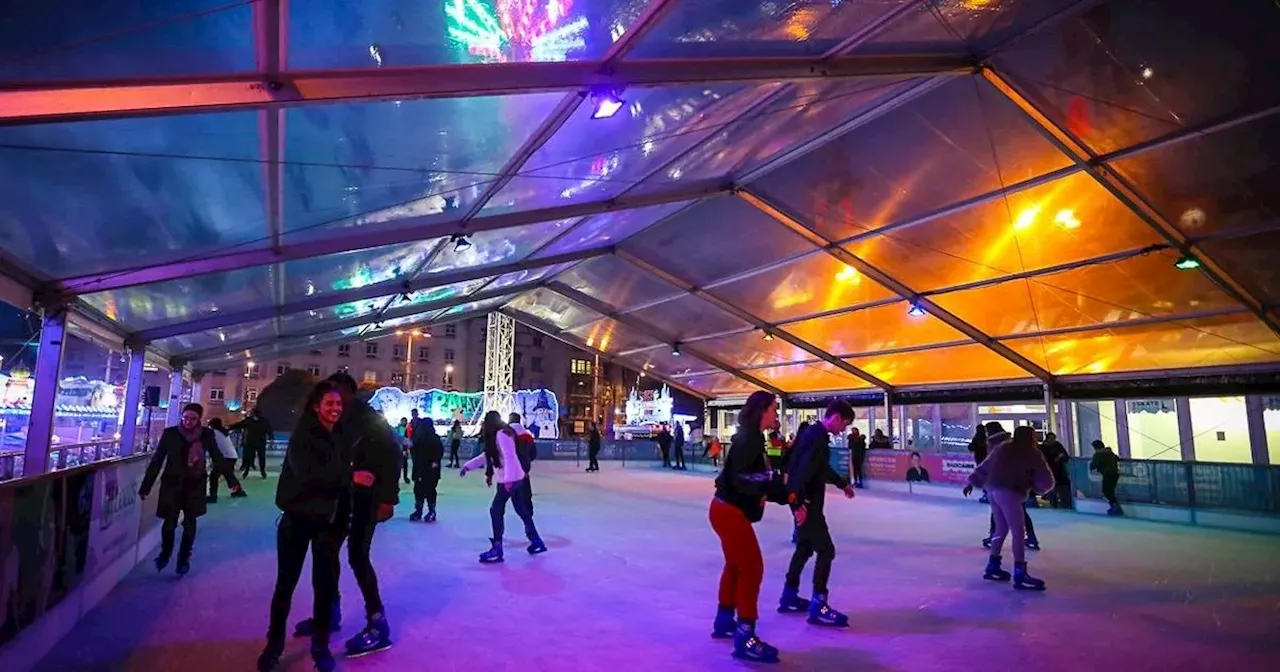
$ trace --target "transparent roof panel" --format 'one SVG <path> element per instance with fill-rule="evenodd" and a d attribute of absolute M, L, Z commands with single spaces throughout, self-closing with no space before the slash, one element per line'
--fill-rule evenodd
<path fill-rule="evenodd" d="M 1280 258 L 1280 229 L 1243 237 L 1206 241 L 1200 244 L 1202 249 L 1223 268 L 1255 298 L 1267 306 L 1280 306 L 1280 268 L 1275 261 Z"/>
<path fill-rule="evenodd" d="M 7 189 L 0 203 L 0 248 L 46 275 L 62 277 L 120 270 L 145 264 L 184 261 L 230 246 L 246 249 L 268 245 L 258 148 L 257 114 L 251 112 L 108 120 L 0 128 L 0 181 L 23 188 Z"/>
<path fill-rule="evenodd" d="M 134 331 L 188 321 L 216 314 L 269 306 L 275 302 L 269 267 L 253 267 L 234 271 L 183 278 L 165 282 L 80 295 L 81 299 L 127 329 Z"/>
<path fill-rule="evenodd" d="M 901 302 L 792 324 L 785 327 L 786 331 L 832 354 L 842 356 L 967 340 L 965 336 L 931 315 L 912 316 L 908 314 L 909 304 Z"/>
<path fill-rule="evenodd" d="M 642 322 L 679 341 L 706 335 L 717 334 L 733 330 L 750 328 L 749 324 L 728 313 L 724 312 L 697 296 L 687 295 L 684 297 L 630 313 L 631 317 Z"/>
<path fill-rule="evenodd" d="M 667 58 L 780 56 L 818 56 L 835 46 L 844 38 L 863 29 L 905 0 L 865 1 L 802 0 L 788 3 L 748 3 L 737 0 L 701 0 L 696 2 L 679 2 L 641 40 L 632 53 L 634 57 Z"/>
<path fill-rule="evenodd" d="M 529 256 L 533 251 L 570 227 L 577 220 L 567 219 L 502 229 L 478 232 L 466 236 L 471 245 L 460 249 L 456 244 L 446 242 L 441 252 L 432 262 L 427 272 L 431 274 L 466 268 L 483 267 L 514 262 Z"/>
<path fill-rule="evenodd" d="M 1049 370 L 1053 375 L 1096 374 L 1130 371 L 1163 370 L 1279 362 L 1280 358 L 1280 340 L 1266 325 L 1252 315 L 1244 314 L 1117 328 L 1102 329 L 1062 335 L 1029 337 L 1004 342 L 1012 349 Z"/>
<path fill-rule="evenodd" d="M 689 201 L 615 211 L 586 218 L 573 228 L 535 255 L 535 258 L 578 251 L 607 245 L 618 244 L 684 207 L 689 206 Z"/>
<path fill-rule="evenodd" d="M 408 327 L 425 327 L 444 316 L 444 310 L 435 310 L 381 321 L 380 326 L 372 325 L 367 325 L 362 333 L 368 334 L 376 330 L 381 332 L 390 329 L 402 329 Z"/>
<path fill-rule="evenodd" d="M 1031 92 L 1040 109 L 1100 153 L 1121 149 L 1184 127 L 1193 126 L 1237 111 L 1251 111 L 1280 101 L 1280 71 L 1274 51 L 1280 32 L 1274 19 L 1274 8 L 1266 3 L 1237 2 L 1215 3 L 1211 12 L 1198 0 L 1138 0 L 1097 4 L 1075 17 L 1056 23 L 1041 34 L 1018 42 L 995 59 L 995 66 Z"/>
<path fill-rule="evenodd" d="M 855 53 L 875 54 L 896 53 L 981 53 L 1023 33 L 1029 28 L 1074 4 L 1079 0 L 943 0 L 913 3 L 917 6 L 857 49 Z"/>
<path fill-rule="evenodd" d="M 495 310 L 510 302 L 514 295 L 503 296 L 480 300 L 471 302 L 445 310 L 440 316 L 442 318 L 449 318 L 469 313 L 486 314 Z"/>
<path fill-rule="evenodd" d="M 895 386 L 930 385 L 946 383 L 962 383 L 1032 378 L 1031 375 L 986 347 L 978 344 L 961 345 L 906 353 L 877 355 L 848 359 L 849 363 Z"/>
<path fill-rule="evenodd" d="M 771 340 L 764 340 L 762 332 L 755 330 L 709 340 L 699 341 L 695 346 L 704 351 L 714 353 L 723 360 L 741 368 L 755 367 L 804 361 L 814 359 L 812 354 L 781 339 L 776 337 Z"/>
<path fill-rule="evenodd" d="M 468 295 L 486 285 L 492 278 L 477 279 L 417 290 L 406 299 L 402 294 L 386 295 L 364 300 L 349 302 L 326 308 L 288 314 L 282 318 L 282 327 L 285 333 L 291 334 L 313 332 L 318 326 L 322 328 L 338 320 L 368 317 L 372 321 L 374 316 L 387 309 L 447 300 Z"/>
<path fill-rule="evenodd" d="M 648 262 L 668 271 L 693 284 L 702 285 L 766 264 L 777 259 L 813 250 L 812 244 L 767 215 L 736 197 L 724 196 L 700 203 L 635 236 L 621 246 Z"/>
<path fill-rule="evenodd" d="M 712 291 L 715 295 L 727 300 L 759 318 L 774 323 L 898 297 L 877 283 L 823 251 L 815 251 L 789 264 L 724 285 L 718 285 Z"/>
<path fill-rule="evenodd" d="M 151 344 L 166 353 L 175 355 L 198 352 L 221 347 L 228 344 L 241 344 L 270 339 L 275 335 L 275 319 L 268 319 L 255 322 L 245 323 L 157 340 Z"/>
<path fill-rule="evenodd" d="M 251 3 L 228 3 L 223 0 L 174 0 L 165 2 L 103 3 L 90 0 L 73 0 L 60 3 L 7 3 L 5 19 L 0 25 L 0 81 L 15 82 L 27 81 L 108 79 L 142 76 L 187 75 L 250 71 L 255 69 Z"/>
<path fill-rule="evenodd" d="M 1104 325 L 1161 316 L 1236 309 L 1242 309 L 1201 272 L 1178 270 L 1173 265 L 1181 255 L 1168 251 L 1161 251 L 1120 261 L 1083 267 L 1059 273 L 933 296 L 937 304 L 989 335 L 1000 336 Z"/>
<path fill-rule="evenodd" d="M 370 102 L 287 108 L 284 125 L 286 170 L 283 191 L 285 232 L 295 234 L 348 222 L 385 225 L 411 217 L 447 220 L 463 215 L 558 102 L 563 94 L 547 93 L 522 95 Z"/>
<path fill-rule="evenodd" d="M 356 4 L 332 0 L 290 0 L 289 64 L 296 68 L 351 68 L 456 63 L 480 63 L 591 60 L 603 56 L 610 46 L 634 24 L 652 0 L 572 0 L 549 3 L 471 0 L 442 0 L 434 3 L 411 0 L 367 0 Z"/>
<path fill-rule="evenodd" d="M 568 331 L 590 347 L 606 352 L 613 353 L 624 352 L 659 345 L 659 342 L 637 332 L 633 329 L 620 324 L 614 320 L 606 318 Z"/>
<path fill-rule="evenodd" d="M 585 325 L 605 317 L 545 288 L 540 288 L 523 294 L 512 301 L 508 308 L 526 314 L 563 330 Z"/>
<path fill-rule="evenodd" d="M 746 112 L 735 122 L 641 184 L 641 191 L 660 191 L 679 184 L 742 172 L 763 163 L 790 148 L 831 129 L 835 125 L 856 116 L 904 86 L 903 79 L 861 78 L 798 83 L 779 88 L 774 96 Z"/>
<path fill-rule="evenodd" d="M 489 285 L 488 289 L 502 289 L 508 287 L 526 286 L 543 280 L 553 278 L 565 271 L 575 266 L 578 262 L 567 262 L 561 264 L 517 271 L 505 274 L 495 279 L 493 283 Z"/>
<path fill-rule="evenodd" d="M 358 336 L 362 328 L 351 328 L 299 337 L 281 339 L 268 344 L 255 345 L 251 348 L 224 352 L 218 355 L 207 357 L 194 363 L 200 368 L 209 369 L 234 365 L 243 366 L 246 361 L 265 360 L 280 356 L 305 353 L 312 349 L 352 340 Z"/>
<path fill-rule="evenodd" d="M 668 377 L 716 371 L 720 369 L 685 352 L 678 356 L 673 355 L 671 349 L 663 347 L 649 350 L 632 355 L 628 358 L 637 363 L 642 370 Z"/>
<path fill-rule="evenodd" d="M 832 240 L 844 239 L 1067 166 L 1071 161 L 1042 137 L 1019 110 L 977 76 L 955 78 L 919 98 L 848 133 L 761 179 L 755 186 L 805 220 L 814 230 Z"/>
<path fill-rule="evenodd" d="M 868 237 L 845 246 L 848 250 L 919 293 L 1093 258 L 1164 242 L 1160 236 L 1088 175 L 1077 173 L 1045 185 L 1020 192 L 925 223 Z"/>
<path fill-rule="evenodd" d="M 571 288 L 593 297 L 618 310 L 624 310 L 681 294 L 682 290 L 640 270 L 615 256 L 609 255 L 587 260 L 555 279 Z"/>
<path fill-rule="evenodd" d="M 484 209 L 485 214 L 532 209 L 614 197 L 660 169 L 711 134 L 721 130 L 780 84 L 754 85 L 722 84 L 638 89 L 625 93 L 626 106 L 615 116 L 605 119 L 591 119 L 596 107 L 590 100 L 583 102 L 569 120 L 521 169 L 520 175 L 495 196 Z"/>
<path fill-rule="evenodd" d="M 729 396 L 750 394 L 759 388 L 731 374 L 725 373 L 703 373 L 695 375 L 677 378 L 680 383 L 707 394 L 714 396 Z"/>
<path fill-rule="evenodd" d="M 359 288 L 407 276 L 413 273 L 443 240 L 437 239 L 356 251 L 340 254 L 288 262 L 284 264 L 285 301 L 314 295 Z"/>
<path fill-rule="evenodd" d="M 750 374 L 765 381 L 786 392 L 815 391 L 824 391 L 870 387 L 867 382 L 825 361 L 815 362 L 751 370 Z"/>

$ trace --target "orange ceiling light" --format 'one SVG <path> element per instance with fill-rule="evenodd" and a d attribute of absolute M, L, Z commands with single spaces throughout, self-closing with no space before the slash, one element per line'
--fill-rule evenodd
<path fill-rule="evenodd" d="M 1055 223 L 1065 229 L 1071 230 L 1079 228 L 1081 224 L 1080 220 L 1076 217 L 1074 210 L 1067 208 L 1058 211 L 1054 219 Z"/>
<path fill-rule="evenodd" d="M 1022 210 L 1014 220 L 1013 227 L 1015 231 L 1023 231 L 1033 226 L 1042 208 L 1038 205 L 1032 205 Z"/>

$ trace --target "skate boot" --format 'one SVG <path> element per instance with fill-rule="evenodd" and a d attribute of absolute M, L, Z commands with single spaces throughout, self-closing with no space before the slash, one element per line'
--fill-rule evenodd
<path fill-rule="evenodd" d="M 170 560 L 171 555 L 171 551 L 162 549 L 161 551 L 154 561 L 157 571 L 163 571 L 167 566 Z"/>
<path fill-rule="evenodd" d="M 1122 516 L 1124 515 L 1123 511 L 1119 505 L 1111 505 L 1107 511 L 1107 516 Z"/>
<path fill-rule="evenodd" d="M 435 510 L 429 510 L 425 518 L 425 522 L 429 523 L 433 523 L 437 521 L 437 515 Z"/>
<path fill-rule="evenodd" d="M 311 646 L 310 652 L 315 669 L 319 672 L 333 672 L 336 668 L 336 661 L 329 648 L 327 642 L 323 645 L 313 642 Z"/>
<path fill-rule="evenodd" d="M 315 631 L 313 618 L 308 618 L 298 622 L 295 627 L 294 637 L 313 637 Z M 331 621 L 330 632 L 335 633 L 339 632 L 341 619 L 340 602 L 335 601 L 331 613 Z"/>
<path fill-rule="evenodd" d="M 714 639 L 730 639 L 734 637 L 737 626 L 734 616 L 734 607 L 718 606 L 711 636 Z"/>
<path fill-rule="evenodd" d="M 1003 569 L 1001 563 L 1001 556 L 992 554 L 989 558 L 983 578 L 987 580 L 1003 582 L 1008 582 L 1011 578 L 1011 574 Z"/>
<path fill-rule="evenodd" d="M 986 549 L 991 549 L 992 541 L 990 537 L 982 539 L 982 546 Z"/>
<path fill-rule="evenodd" d="M 210 495 L 206 497 L 206 503 L 213 504 L 218 502 L 218 497 L 214 495 Z"/>
<path fill-rule="evenodd" d="M 418 522 L 422 520 L 423 516 L 422 512 L 420 510 L 416 510 L 409 516 L 408 520 L 411 522 Z"/>
<path fill-rule="evenodd" d="M 273 641 L 269 639 L 268 643 L 258 658 L 257 663 L 257 668 L 258 672 L 275 672 L 280 669 L 280 657 L 283 653 L 284 647 L 283 641 Z"/>
<path fill-rule="evenodd" d="M 176 572 L 179 577 L 185 576 L 191 570 L 190 555 L 188 554 L 186 555 L 180 555 L 176 565 Z"/>
<path fill-rule="evenodd" d="M 1015 562 L 1015 568 L 1013 576 L 1013 587 L 1020 590 L 1043 591 L 1046 589 L 1045 581 L 1032 577 L 1027 573 L 1027 567 L 1026 562 Z"/>
<path fill-rule="evenodd" d="M 354 637 L 346 642 L 346 654 L 348 658 L 355 658 L 389 649 L 392 645 L 389 625 L 383 613 L 379 612 L 369 616 L 367 627 Z"/>
<path fill-rule="evenodd" d="M 230 496 L 233 498 L 244 498 L 248 497 L 248 493 L 247 493 L 242 489 L 236 490 L 232 492 Z"/>
<path fill-rule="evenodd" d="M 810 604 L 810 600 L 800 597 L 796 588 L 784 587 L 777 610 L 778 613 L 802 613 L 808 611 Z"/>
<path fill-rule="evenodd" d="M 484 564 L 489 564 L 500 563 L 504 561 L 502 543 L 501 539 L 491 539 L 491 549 L 479 555 L 479 561 Z"/>
<path fill-rule="evenodd" d="M 809 604 L 807 622 L 811 624 L 832 627 L 849 627 L 849 620 L 847 615 L 831 608 L 827 602 L 827 595 L 815 593 Z"/>
<path fill-rule="evenodd" d="M 779 652 L 777 648 L 766 643 L 756 635 L 754 622 L 740 622 L 733 636 L 734 644 L 733 657 L 740 659 L 754 662 L 775 663 L 779 661 Z"/>
<path fill-rule="evenodd" d="M 176 569 L 177 573 L 180 577 L 185 575 L 190 571 L 191 565 L 191 560 L 194 544 L 194 535 L 188 533 L 184 530 L 179 547 Z"/>
<path fill-rule="evenodd" d="M 1034 534 L 1030 535 L 1027 535 L 1024 544 L 1027 549 L 1037 551 L 1041 550 L 1041 548 L 1037 538 Z"/>
<path fill-rule="evenodd" d="M 546 552 L 548 548 L 539 536 L 535 536 L 531 538 L 526 550 L 531 555 L 537 555 Z"/>

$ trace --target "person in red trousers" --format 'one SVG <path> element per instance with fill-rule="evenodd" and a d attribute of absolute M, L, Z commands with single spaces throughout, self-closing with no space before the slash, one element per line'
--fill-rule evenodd
<path fill-rule="evenodd" d="M 775 474 L 765 449 L 765 433 L 777 424 L 778 401 L 772 393 L 758 391 L 750 395 L 739 415 L 737 431 L 732 439 L 723 469 L 717 478 L 715 496 L 710 505 L 710 523 L 721 542 L 725 563 L 719 585 L 718 608 L 711 637 L 734 640 L 733 657 L 758 662 L 778 662 L 778 649 L 764 642 L 756 635 L 757 606 L 763 575 L 763 558 L 752 524 L 762 519 L 768 495 L 774 485 Z"/>

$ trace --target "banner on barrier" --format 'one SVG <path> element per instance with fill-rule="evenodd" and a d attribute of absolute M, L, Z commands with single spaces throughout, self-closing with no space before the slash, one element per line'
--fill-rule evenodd
<path fill-rule="evenodd" d="M 963 486 L 975 466 L 973 455 L 956 453 L 948 454 L 921 454 L 895 450 L 877 450 L 868 452 L 864 467 L 866 477 L 874 479 L 925 482 Z"/>
<path fill-rule="evenodd" d="M 147 466 L 146 460 L 135 460 L 128 462 L 106 466 L 95 474 L 97 479 L 93 500 L 92 523 L 86 575 L 91 577 L 96 575 L 127 552 L 131 552 L 137 541 L 140 528 L 141 502 L 137 494 Z"/>

